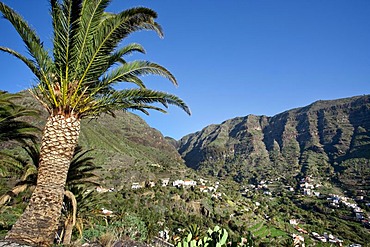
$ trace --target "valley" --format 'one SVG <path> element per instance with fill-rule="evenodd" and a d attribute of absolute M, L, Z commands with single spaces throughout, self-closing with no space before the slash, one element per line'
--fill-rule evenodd
<path fill-rule="evenodd" d="M 74 231 L 74 239 L 82 242 L 91 241 L 103 242 L 126 237 L 135 240 L 149 243 L 158 236 L 173 244 L 183 238 L 195 227 L 200 235 L 205 234 L 208 228 L 219 226 L 227 230 L 230 240 L 238 241 L 242 238 L 249 238 L 258 246 L 290 246 L 293 240 L 299 241 L 303 240 L 306 246 L 324 246 L 360 244 L 365 247 L 370 240 L 369 226 L 370 150 L 370 96 L 359 96 L 351 98 L 316 102 L 306 107 L 290 110 L 272 117 L 251 115 L 232 119 L 206 127 L 177 141 L 163 135 L 146 124 L 139 116 L 126 112 L 115 112 L 115 118 L 108 116 L 97 119 L 87 119 L 82 124 L 82 132 L 79 143 L 93 159 L 98 186 L 85 187 L 75 191 L 79 205 L 78 214 L 79 224 Z M 7 232 L 26 206 L 30 191 L 24 191 L 1 208 L 0 227 L 2 236 Z M 14 170 L 12 176 L 1 176 L 0 194 L 6 193 L 20 179 L 22 172 Z M 24 158 L 28 156 L 16 145 L 2 144 L 2 149 Z M 19 104 L 41 110 L 28 94 L 24 94 Z M 44 125 L 44 115 L 41 111 L 40 118 L 25 118 L 30 122 L 38 126 Z M 104 214 L 102 208 L 111 212 L 109 216 Z"/>

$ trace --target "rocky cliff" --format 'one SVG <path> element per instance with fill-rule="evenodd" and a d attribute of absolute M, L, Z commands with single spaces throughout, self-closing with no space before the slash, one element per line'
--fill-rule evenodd
<path fill-rule="evenodd" d="M 344 186 L 351 185 L 356 185 L 358 190 L 364 189 L 368 190 L 370 186 L 370 95 L 327 101 L 321 100 L 307 106 L 286 111 L 272 117 L 249 115 L 228 120 L 220 124 L 207 126 L 200 131 L 183 137 L 179 142 L 179 152 L 188 166 L 201 172 L 224 178 L 230 177 L 239 182 L 243 182 L 275 177 L 282 177 L 293 183 L 297 178 L 309 175 L 325 179 L 329 178 L 334 182 Z"/>

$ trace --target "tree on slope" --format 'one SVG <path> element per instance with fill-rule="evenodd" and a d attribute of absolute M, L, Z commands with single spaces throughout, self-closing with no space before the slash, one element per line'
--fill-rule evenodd
<path fill-rule="evenodd" d="M 34 96 L 50 114 L 44 128 L 41 146 L 39 168 L 36 188 L 24 213 L 8 233 L 6 238 L 16 242 L 24 242 L 36 245 L 50 245 L 53 241 L 59 220 L 68 170 L 79 136 L 81 119 L 85 117 L 94 117 L 104 113 L 112 114 L 116 110 L 138 110 L 147 114 L 149 109 L 164 112 L 169 104 L 178 106 L 190 115 L 190 110 L 184 102 L 175 95 L 148 89 L 139 76 L 153 74 L 163 76 L 176 85 L 176 79 L 168 70 L 157 64 L 146 61 L 126 61 L 123 56 L 133 52 L 145 52 L 140 44 L 129 44 L 125 46 L 120 46 L 121 41 L 134 32 L 140 30 L 153 30 L 162 36 L 161 26 L 155 22 L 157 15 L 153 10 L 143 7 L 132 8 L 115 14 L 106 12 L 110 0 L 50 0 L 53 29 L 53 44 L 52 55 L 43 47 L 43 43 L 22 17 L 8 6 L 0 2 L 0 10 L 5 18 L 12 24 L 22 39 L 31 57 L 27 57 L 12 49 L 5 47 L 0 47 L 1 51 L 10 54 L 24 62 L 37 78 L 37 84 L 31 90 Z M 124 82 L 132 83 L 138 86 L 116 91 L 116 84 Z"/>

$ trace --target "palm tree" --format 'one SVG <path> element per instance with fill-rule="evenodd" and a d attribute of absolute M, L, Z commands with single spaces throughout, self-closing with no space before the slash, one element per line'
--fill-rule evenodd
<path fill-rule="evenodd" d="M 53 29 L 53 46 L 52 55 L 46 50 L 36 33 L 21 16 L 5 4 L 0 2 L 0 10 L 5 18 L 11 23 L 21 37 L 31 57 L 31 59 L 7 47 L 0 47 L 0 50 L 13 56 L 23 61 L 36 77 L 38 83 L 31 91 L 36 99 L 40 101 L 49 114 L 43 133 L 37 184 L 26 210 L 5 237 L 10 240 L 40 245 L 49 245 L 53 242 L 60 215 L 69 165 L 79 136 L 81 119 L 85 117 L 97 116 L 103 113 L 111 113 L 115 110 L 138 110 L 148 114 L 148 109 L 164 112 L 170 103 L 179 107 L 190 115 L 190 110 L 184 102 L 176 96 L 163 92 L 147 89 L 139 76 L 153 74 L 162 76 L 170 80 L 173 84 L 177 85 L 177 81 L 169 71 L 160 65 L 146 61 L 139 61 L 127 62 L 122 56 L 136 51 L 145 52 L 140 44 L 131 44 L 121 47 L 120 42 L 133 32 L 140 30 L 154 30 L 162 37 L 162 31 L 160 26 L 155 20 L 157 16 L 156 12 L 144 7 L 140 7 L 124 10 L 116 14 L 105 12 L 111 0 L 65 0 L 61 2 L 56 0 L 50 0 Z M 116 91 L 116 85 L 122 82 L 134 83 L 138 88 L 131 88 Z"/>

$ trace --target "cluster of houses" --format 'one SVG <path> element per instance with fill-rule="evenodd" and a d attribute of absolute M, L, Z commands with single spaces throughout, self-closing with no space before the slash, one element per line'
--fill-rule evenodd
<path fill-rule="evenodd" d="M 312 178 L 309 176 L 306 177 L 301 179 L 300 184 L 300 189 L 303 195 L 307 196 L 311 196 L 313 195 L 318 197 L 320 196 L 320 192 L 315 191 L 314 188 L 317 188 L 321 186 L 320 184 L 313 184 Z"/>
<path fill-rule="evenodd" d="M 342 246 L 343 241 L 336 237 L 331 234 L 323 233 L 325 234 L 321 235 L 315 232 L 312 232 L 310 235 L 315 239 L 321 242 L 325 242 L 334 243 L 338 245 L 338 246 Z M 309 234 L 309 232 L 299 226 L 298 225 L 299 221 L 296 219 L 292 219 L 288 222 L 292 225 L 294 225 L 294 228 L 299 232 L 303 234 Z M 304 247 L 304 237 L 300 235 L 293 234 L 293 240 L 298 242 L 300 244 L 296 246 L 300 246 Z"/>
<path fill-rule="evenodd" d="M 337 244 L 338 246 L 342 246 L 343 240 L 341 240 L 331 234 L 323 233 L 325 234 L 321 235 L 315 232 L 312 232 L 311 235 L 316 239 L 322 242 L 326 242 L 333 243 Z"/>
<path fill-rule="evenodd" d="M 366 226 L 370 226 L 369 220 L 369 216 L 366 216 L 363 210 L 354 202 L 350 202 L 350 201 L 348 197 L 332 194 L 331 193 L 327 199 L 330 203 L 330 206 L 337 208 L 341 207 L 340 206 L 340 204 L 342 204 L 351 210 L 355 216 L 356 220 L 361 222 Z"/>
<path fill-rule="evenodd" d="M 220 183 L 215 181 L 214 185 L 209 186 L 209 185 L 208 181 L 203 179 L 199 179 L 199 182 L 192 180 L 185 180 L 177 179 L 172 182 L 172 187 L 181 188 L 198 188 L 201 192 L 208 193 L 212 193 L 212 197 L 215 198 L 219 198 L 223 195 L 219 192 L 217 192 L 218 187 L 219 189 Z M 152 187 L 156 186 L 156 183 L 152 181 L 148 181 L 150 182 L 140 182 L 142 183 L 134 182 L 132 184 L 130 188 L 134 190 L 139 189 L 146 187 Z M 164 187 L 171 186 L 170 183 L 170 179 L 168 178 L 162 178 L 161 181 L 161 186 Z"/>
<path fill-rule="evenodd" d="M 186 188 L 191 187 L 195 187 L 197 184 L 197 182 L 193 180 L 176 180 L 172 182 L 172 186 L 175 187 L 179 188 L 182 187 Z M 156 186 L 156 183 L 154 181 L 150 181 L 148 182 L 140 182 L 142 183 L 137 182 L 133 182 L 131 186 L 131 189 L 138 189 L 146 187 L 152 187 Z M 161 185 L 162 187 L 166 187 L 169 186 L 170 179 L 168 178 L 165 178 L 161 179 Z"/>
<path fill-rule="evenodd" d="M 265 195 L 272 195 L 270 191 L 269 192 L 268 184 L 274 183 L 271 181 L 262 180 L 256 185 L 252 184 L 246 185 L 248 186 L 243 186 L 240 191 L 241 191 L 242 195 L 246 193 L 251 190 L 263 190 Z"/>

